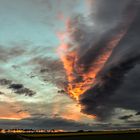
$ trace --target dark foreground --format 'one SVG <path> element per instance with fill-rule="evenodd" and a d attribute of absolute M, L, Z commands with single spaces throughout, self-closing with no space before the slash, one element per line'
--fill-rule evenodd
<path fill-rule="evenodd" d="M 85 132 L 81 133 L 67 133 L 61 134 L 63 133 L 57 134 L 59 133 L 55 134 L 0 134 L 0 140 L 107 140 L 105 139 L 110 140 L 119 140 L 117 139 L 124 140 L 140 140 L 140 132 L 128 132 L 126 133 L 127 132 L 122 133 L 124 132 L 119 133 L 121 132 L 115 133 L 117 132 L 113 133 L 115 132 L 109 133 L 104 132 L 102 133 L 103 132 L 98 133 L 94 132 L 90 133 L 92 132 L 88 132 L 84 133 Z"/>
<path fill-rule="evenodd" d="M 14 134 L 0 134 L 0 140 L 25 140 L 21 138 L 17 135 L 15 134 Z"/>

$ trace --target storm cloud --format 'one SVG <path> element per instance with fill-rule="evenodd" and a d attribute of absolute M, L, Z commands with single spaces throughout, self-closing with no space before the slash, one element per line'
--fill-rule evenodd
<path fill-rule="evenodd" d="M 136 101 L 140 101 L 140 97 L 134 87 L 137 87 L 138 83 L 138 78 L 135 79 L 133 78 L 139 75 L 138 70 L 139 70 L 138 66 L 140 62 L 140 53 L 139 49 L 140 43 L 139 39 L 140 31 L 139 27 L 140 21 L 140 20 L 139 1 L 133 1 L 133 3 L 131 3 L 134 7 L 128 6 L 129 11 L 132 8 L 136 9 L 134 11 L 132 10 L 135 14 L 134 19 L 129 26 L 129 27 L 126 33 L 120 41 L 114 50 L 112 54 L 104 66 L 97 75 L 96 78 L 96 82 L 94 86 L 93 84 L 93 87 L 87 91 L 80 97 L 80 101 L 79 101 L 82 106 L 82 111 L 87 114 L 96 114 L 99 119 L 109 119 L 113 114 L 114 109 L 118 107 L 126 109 L 138 110 L 140 106 L 140 104 Z M 107 1 L 105 8 L 104 6 L 104 10 L 105 9 L 112 7 L 111 2 Z M 110 20 L 116 17 L 116 13 L 115 13 L 111 15 Z M 124 16 L 134 15 L 130 12 L 128 12 L 128 13 L 129 14 Z M 131 70 L 137 71 L 137 74 L 132 72 L 131 74 Z M 97 55 L 91 55 L 92 58 Z M 102 15 L 101 19 L 106 15 Z M 105 44 L 101 44 L 102 48 Z M 120 20 L 124 20 L 125 18 L 124 17 Z M 126 3 L 131 1 L 125 1 Z M 111 23 L 107 21 L 109 25 Z M 91 57 L 89 60 L 92 61 Z M 112 1 L 112 5 L 113 3 L 115 1 Z M 120 4 L 122 4 L 123 5 L 124 4 L 120 2 Z M 131 94 L 129 90 L 131 89 Z M 97 51 L 97 53 L 99 52 L 101 51 Z M 131 76 L 133 73 L 133 77 Z M 118 1 L 115 2 L 119 3 Z M 130 86 L 127 85 L 130 84 Z M 109 5 L 110 7 L 107 6 Z"/>

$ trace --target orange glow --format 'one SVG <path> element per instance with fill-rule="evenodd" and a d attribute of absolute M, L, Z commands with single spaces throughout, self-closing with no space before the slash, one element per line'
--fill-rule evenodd
<path fill-rule="evenodd" d="M 72 120 L 79 121 L 80 119 L 80 115 L 76 114 L 66 113 L 64 115 L 63 113 L 63 118 L 68 120 Z"/>
<path fill-rule="evenodd" d="M 49 131 L 53 133 L 55 132 L 56 133 L 62 132 L 66 132 L 65 131 L 61 129 L 53 130 L 55 129 Z"/>
<path fill-rule="evenodd" d="M 30 117 L 30 114 L 26 111 L 20 111 L 18 110 L 22 110 L 22 106 L 18 103 L 12 102 L 13 103 L 6 102 L 8 103 L 3 103 L 0 107 L 0 113 L 1 111 L 0 115 L 0 119 L 16 120 L 19 120 Z"/>
<path fill-rule="evenodd" d="M 58 33 L 58 37 L 59 37 L 61 43 L 58 49 L 58 52 L 60 56 L 62 62 L 66 73 L 68 84 L 65 90 L 71 97 L 77 100 L 78 100 L 79 96 L 89 89 L 90 87 L 94 85 L 96 80 L 95 80 L 98 73 L 103 67 L 104 65 L 107 61 L 111 54 L 113 50 L 120 40 L 124 34 L 125 34 L 126 30 L 124 32 L 124 30 L 118 34 L 113 38 L 111 38 L 111 39 L 107 45 L 105 46 L 105 50 L 99 55 L 97 59 L 93 61 L 91 65 L 89 70 L 87 72 L 83 72 L 84 68 L 84 66 L 77 64 L 78 57 L 77 50 L 78 47 L 74 47 L 72 43 L 68 40 L 72 39 L 70 38 L 70 34 L 72 31 L 69 18 L 67 19 L 65 23 L 66 25 L 66 31 L 64 32 Z M 79 76 L 82 80 L 81 81 L 77 81 L 77 79 Z M 73 117 L 72 115 L 71 117 Z"/>
<path fill-rule="evenodd" d="M 84 118 L 94 119 L 97 117 L 94 115 L 86 115 L 81 112 L 81 106 L 80 105 L 72 104 L 70 105 L 68 105 L 67 108 L 68 108 L 65 112 L 61 112 L 62 118 L 70 120 L 79 121 L 86 119 Z"/>
<path fill-rule="evenodd" d="M 68 110 L 62 113 L 61 114 L 64 119 L 72 120 L 79 121 L 81 120 L 83 114 L 79 111 L 81 110 L 79 105 L 72 104 L 67 106 Z"/>
<path fill-rule="evenodd" d="M 8 113 L 0 115 L 0 119 L 4 119 L 13 120 L 19 120 L 30 117 L 30 116 L 27 112 L 15 113 L 9 112 L 11 113 Z"/>
<path fill-rule="evenodd" d="M 62 117 L 65 119 L 69 120 L 80 121 L 85 118 L 94 119 L 97 117 L 94 115 L 86 115 L 82 113 L 78 112 L 80 113 L 76 112 L 75 114 L 70 112 L 69 112 L 62 114 Z"/>

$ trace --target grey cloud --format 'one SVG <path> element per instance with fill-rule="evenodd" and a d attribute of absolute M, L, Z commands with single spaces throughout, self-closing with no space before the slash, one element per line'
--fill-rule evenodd
<path fill-rule="evenodd" d="M 66 82 L 66 78 L 62 63 L 61 62 L 60 60 L 53 59 L 49 57 L 36 57 L 32 59 L 29 63 L 30 64 L 36 65 L 36 69 L 35 67 L 34 71 L 37 75 L 41 75 L 40 76 L 45 82 L 49 82 L 55 84 L 57 86 L 62 88 L 63 84 L 64 83 Z"/>
<path fill-rule="evenodd" d="M 140 43 L 139 38 L 140 32 L 139 28 L 140 20 L 140 13 L 139 8 L 140 6 L 139 1 L 135 0 L 134 1 L 130 0 L 118 1 L 108 0 L 104 1 L 100 0 L 95 2 L 95 6 L 99 9 L 97 9 L 93 6 L 96 10 L 92 14 L 95 23 L 94 28 L 97 27 L 97 29 L 92 29 L 91 27 L 91 32 L 82 32 L 85 30 L 80 28 L 85 26 L 79 25 L 80 31 L 79 29 L 74 32 L 74 41 L 78 43 L 80 47 L 79 49 L 80 51 L 78 63 L 75 65 L 82 65 L 84 68 L 83 72 L 87 72 L 91 67 L 96 67 L 96 59 L 109 48 L 105 48 L 111 40 L 125 28 L 128 27 L 126 32 L 117 45 L 112 54 L 104 66 L 97 75 L 95 84 L 87 91 L 81 96 L 79 101 L 82 106 L 82 112 L 88 114 L 96 114 L 99 119 L 108 119 L 112 116 L 114 109 L 118 107 L 123 108 L 137 110 L 139 107 L 138 103 L 139 97 L 135 91 L 135 95 L 130 97 L 133 99 L 127 100 L 127 95 L 130 96 L 129 92 L 127 92 L 127 87 L 125 90 L 119 97 L 117 92 L 123 84 L 126 77 L 133 68 L 140 63 L 140 54 L 139 47 Z M 84 41 L 78 40 L 78 33 L 81 34 L 81 33 L 85 35 Z M 132 82 L 131 80 L 132 85 L 134 85 Z M 134 100 L 136 103 L 134 104 Z"/>
<path fill-rule="evenodd" d="M 15 112 L 18 113 L 29 111 L 27 110 L 23 109 L 25 110 L 21 109 Z"/>
<path fill-rule="evenodd" d="M 63 90 L 58 90 L 58 93 L 63 94 L 67 93 Z"/>
<path fill-rule="evenodd" d="M 16 90 L 20 90 L 19 89 L 23 88 L 23 85 L 21 84 L 12 84 L 8 87 Z"/>
<path fill-rule="evenodd" d="M 130 7 L 129 10 L 131 10 L 132 13 L 131 14 L 135 11 L 135 6 L 133 2 L 133 0 L 123 0 L 123 3 L 121 0 L 117 1 L 113 0 L 95 0 L 93 3 L 93 7 L 91 11 L 90 19 L 89 20 L 91 21 L 85 21 L 81 20 L 82 18 L 83 17 L 79 18 L 79 16 L 75 17 L 74 18 L 72 22 L 72 26 L 75 30 L 72 34 L 72 36 L 76 42 L 77 43 L 78 43 L 80 47 L 79 54 L 81 59 L 79 60 L 80 62 L 85 64 L 89 61 L 85 60 L 87 59 L 90 61 L 89 62 L 94 60 L 94 56 L 95 57 L 98 55 L 94 53 L 100 53 L 100 50 L 104 50 L 106 48 L 104 47 L 108 41 L 109 40 L 111 40 L 111 36 L 112 37 L 118 33 L 122 30 L 124 24 L 130 20 L 130 16 L 132 16 L 127 14 L 130 13 L 127 8 Z M 92 22 L 93 24 L 92 26 L 88 26 L 87 23 L 88 22 Z"/>
<path fill-rule="evenodd" d="M 26 128 L 38 129 L 42 128 L 43 129 L 56 129 L 71 130 L 71 131 L 73 130 L 77 130 L 81 129 L 86 130 L 90 130 L 94 128 L 88 124 L 84 124 L 70 120 L 68 120 L 60 118 L 55 118 L 39 117 L 32 117 L 34 118 L 30 118 L 19 120 L 21 121 L 16 121 L 0 120 L 1 126 L 4 128 L 11 128 L 15 127 L 17 128 L 21 128 L 28 129 Z"/>
<path fill-rule="evenodd" d="M 42 116 L 44 117 L 39 116 L 41 117 L 33 117 L 20 120 L 14 121 L 13 119 L 12 121 L 8 120 L 0 120 L 1 127 L 4 128 L 18 128 L 29 129 L 27 128 L 36 129 L 50 129 L 60 129 L 68 131 L 86 130 L 98 130 L 115 129 L 123 129 L 139 128 L 140 124 L 138 121 L 129 121 L 129 123 L 116 124 L 110 123 L 101 123 L 87 124 L 74 121 L 70 120 L 63 119 L 58 117 L 53 118 L 49 118 Z"/>
<path fill-rule="evenodd" d="M 4 79 L 0 79 L 0 85 L 9 85 L 13 82 L 10 80 Z"/>
<path fill-rule="evenodd" d="M 4 46 L 1 45 L 0 48 L 0 62 L 5 62 L 15 57 L 17 57 L 23 54 L 25 51 L 22 47 L 17 46 L 9 48 L 8 46 L 8 48 Z"/>
<path fill-rule="evenodd" d="M 30 89 L 25 87 L 21 84 L 16 84 L 11 80 L 4 79 L 0 79 L 0 85 L 5 86 L 8 88 L 13 90 L 14 92 L 15 93 L 21 95 L 19 94 L 24 94 L 26 96 L 32 96 L 36 94 L 36 92 Z"/>
<path fill-rule="evenodd" d="M 125 13 L 125 11 L 131 3 L 132 4 L 133 0 L 122 0 L 124 1 L 118 0 L 119 1 L 111 0 L 96 0 L 94 4 L 93 2 L 93 13 L 92 15 L 95 21 L 95 23 L 99 24 L 99 27 L 105 27 L 109 28 L 110 25 L 111 27 L 117 24 L 121 21 L 123 16 L 127 16 L 123 14 Z"/>
<path fill-rule="evenodd" d="M 133 117 L 133 115 L 127 115 L 119 117 L 119 119 L 126 120 Z"/>
<path fill-rule="evenodd" d="M 130 109 L 135 109 L 139 108 L 139 106 L 137 102 L 139 100 L 139 96 L 134 96 L 138 93 L 136 91 L 136 93 L 132 95 L 127 92 L 127 88 L 125 91 L 118 95 L 114 91 L 118 89 L 122 83 L 126 73 L 133 68 L 134 68 L 136 62 L 140 60 L 136 58 L 136 59 L 129 60 L 121 64 L 116 67 L 113 67 L 110 71 L 103 75 L 102 74 L 100 81 L 101 79 L 102 84 L 98 83 L 92 88 L 84 94 L 81 97 L 80 101 L 82 105 L 84 105 L 83 109 L 82 111 L 86 113 L 93 114 L 95 113 L 96 114 L 100 117 L 104 119 L 109 118 L 114 108 L 119 107 Z M 133 103 L 134 101 L 135 103 L 135 104 Z"/>
<path fill-rule="evenodd" d="M 8 87 L 14 91 L 14 93 L 21 95 L 19 94 L 24 94 L 26 96 L 30 96 L 30 97 L 36 94 L 37 93 L 33 91 L 27 88 L 26 88 L 21 84 L 12 84 Z"/>
<path fill-rule="evenodd" d="M 5 93 L 0 91 L 0 95 L 4 95 Z"/>
<path fill-rule="evenodd" d="M 134 115 L 140 115 L 140 112 L 138 112 Z"/>

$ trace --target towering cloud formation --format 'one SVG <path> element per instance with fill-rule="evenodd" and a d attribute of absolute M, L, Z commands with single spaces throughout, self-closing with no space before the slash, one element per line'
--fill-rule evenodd
<path fill-rule="evenodd" d="M 140 42 L 138 39 L 139 34 L 140 36 L 140 31 L 138 27 L 140 23 L 140 12 L 137 8 L 140 6 L 138 4 L 135 8 L 136 15 L 132 23 L 126 33 L 120 41 L 110 58 L 101 70 L 96 77 L 96 84 L 82 95 L 80 99 L 80 103 L 84 106 L 83 107 L 82 111 L 88 114 L 96 114 L 102 119 L 106 119 L 112 112 L 116 107 L 119 107 L 131 109 L 137 109 L 131 106 L 134 106 L 130 104 L 128 108 L 125 104 L 125 106 L 120 106 L 119 100 L 114 102 L 113 96 L 117 93 L 115 92 L 123 82 L 125 76 L 130 70 L 134 68 L 136 64 L 139 64 L 140 60 L 140 53 L 139 48 Z M 138 50 L 137 51 L 137 52 L 134 51 Z"/>
<path fill-rule="evenodd" d="M 67 85 L 65 91 L 72 97 L 79 101 L 82 106 L 82 111 L 87 114 L 95 114 L 101 118 L 105 118 L 106 114 L 111 113 L 114 108 L 111 101 L 109 101 L 110 97 L 114 94 L 115 90 L 120 86 L 124 78 L 125 74 L 129 72 L 139 61 L 140 52 L 130 55 L 134 49 L 137 49 L 137 47 L 140 43 L 138 39 L 140 32 L 138 28 L 140 17 L 139 8 L 140 8 L 138 0 L 117 0 L 119 1 L 111 0 L 95 0 L 90 18 L 90 21 L 84 22 L 84 23 L 77 17 L 71 20 L 69 19 L 66 24 L 67 28 L 65 33 L 61 34 L 60 38 L 62 42 L 59 48 L 59 53 L 65 69 L 67 77 Z"/>

